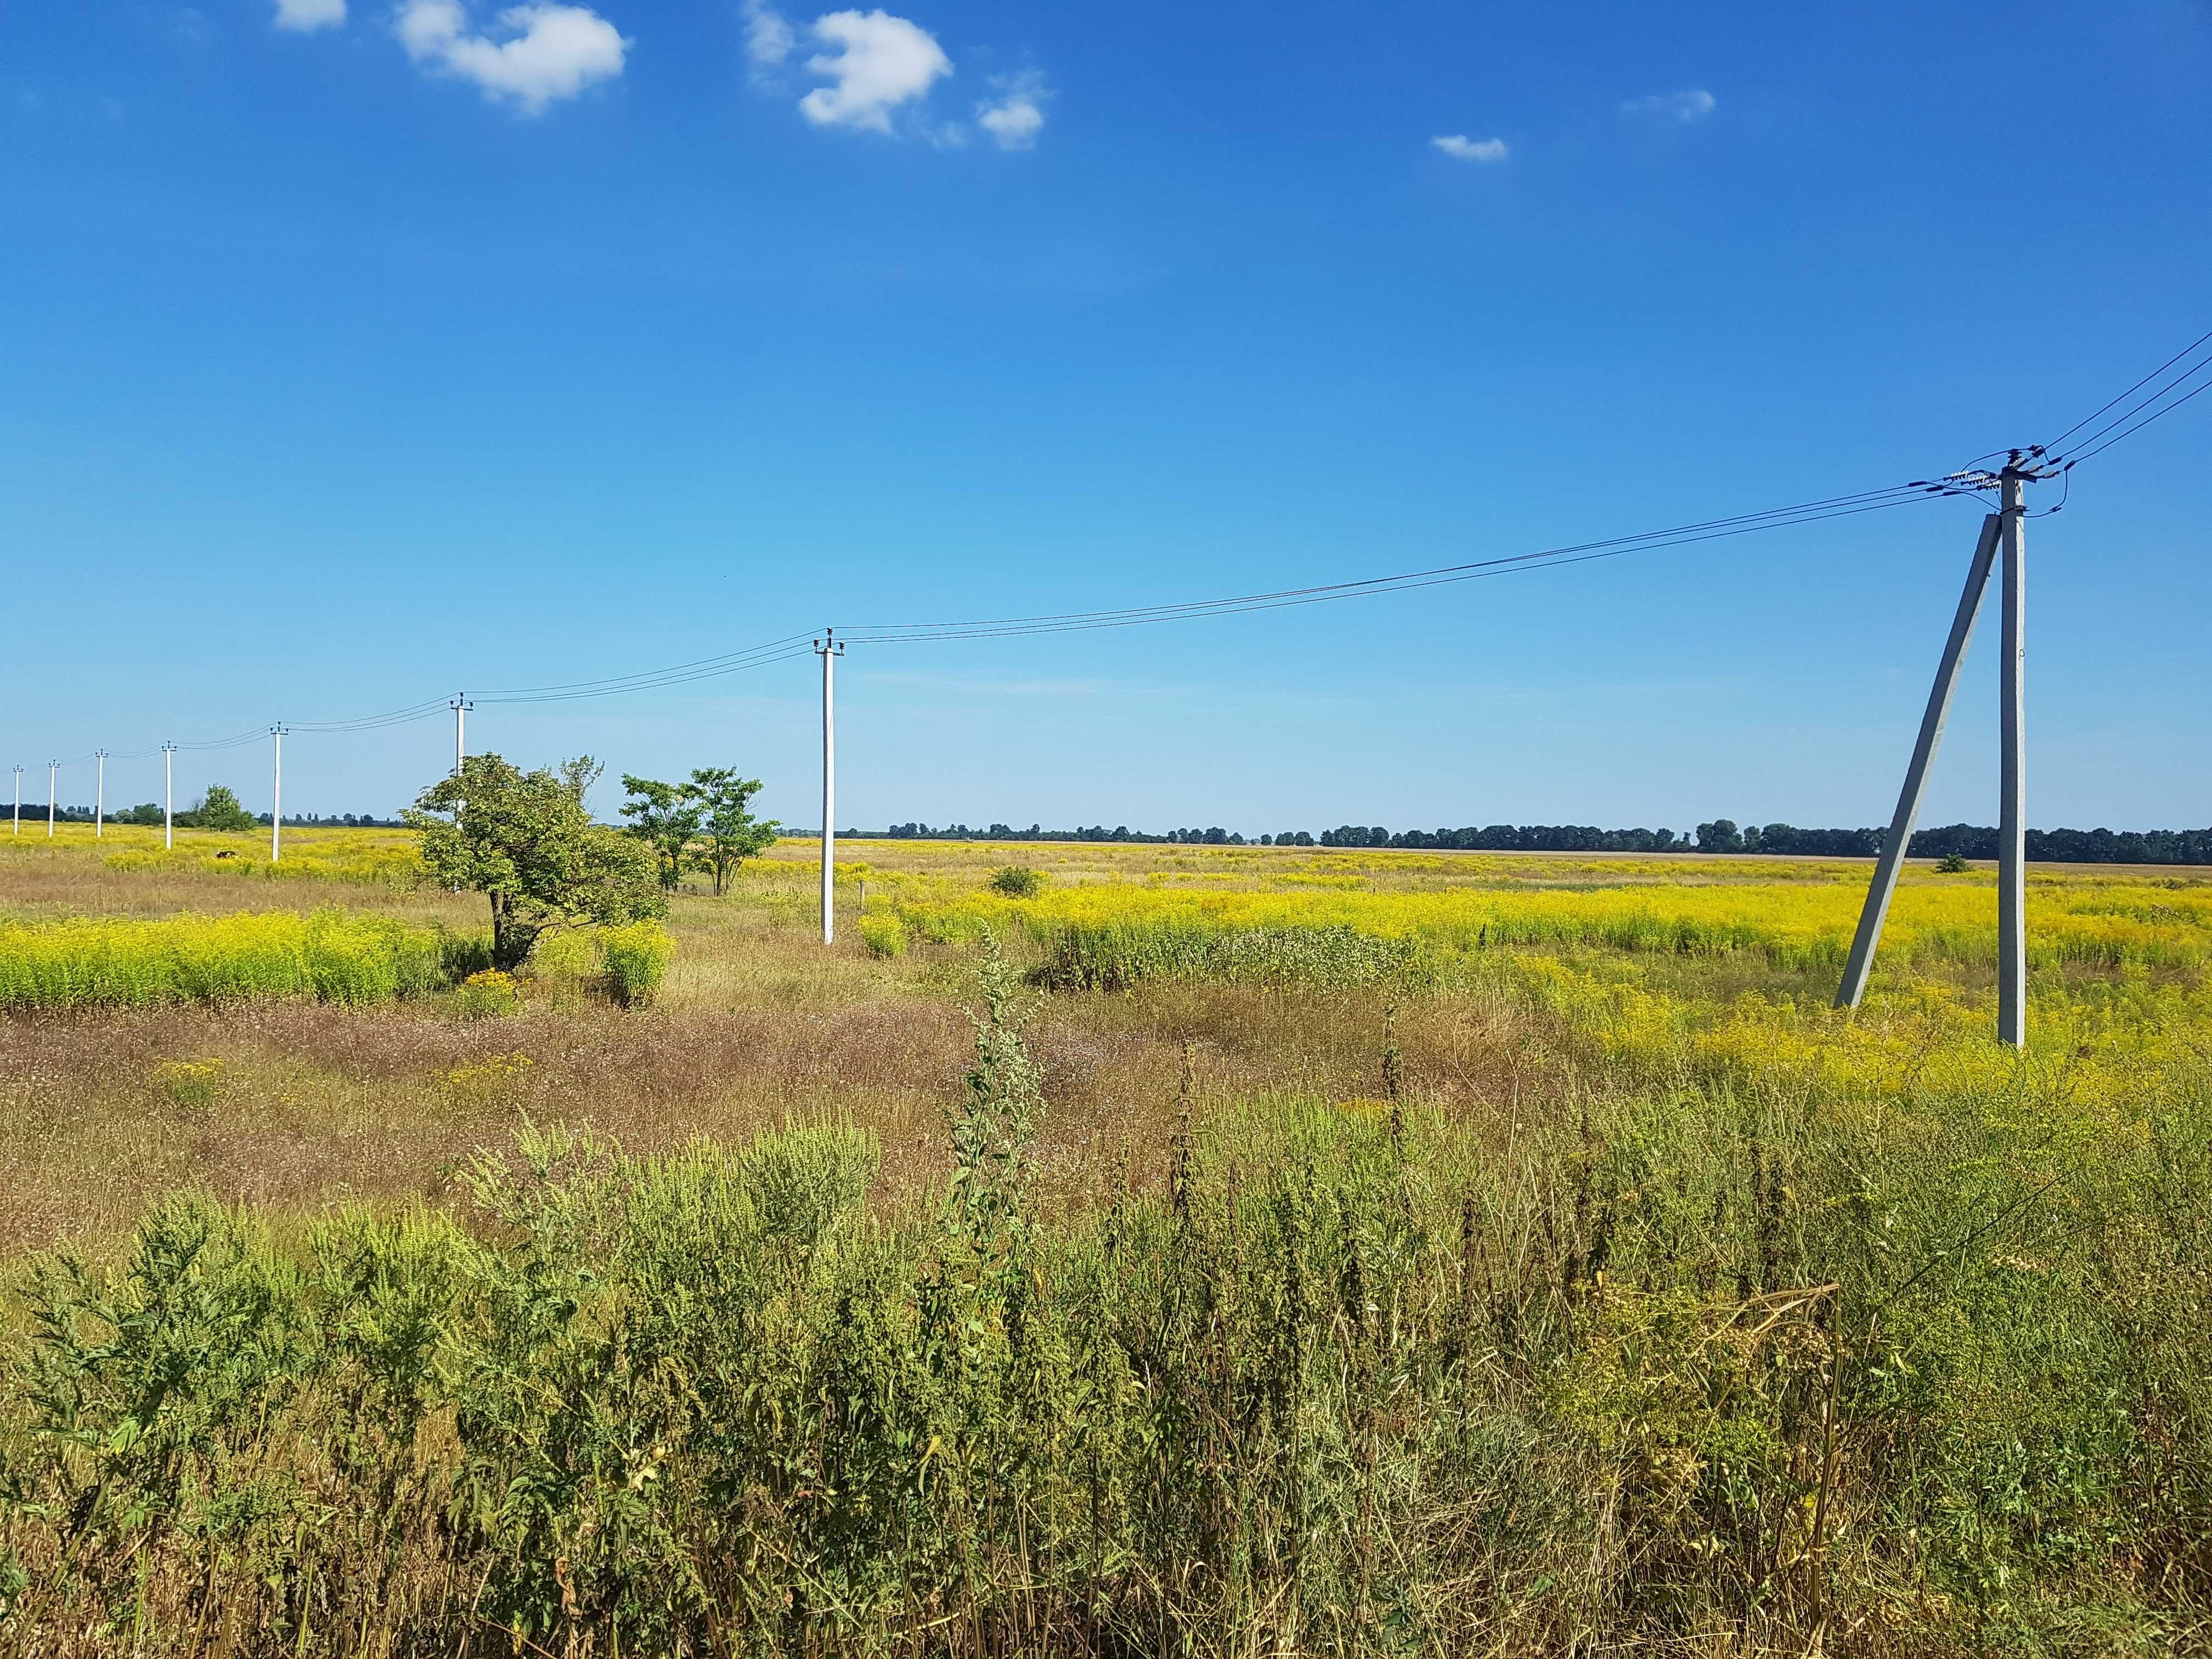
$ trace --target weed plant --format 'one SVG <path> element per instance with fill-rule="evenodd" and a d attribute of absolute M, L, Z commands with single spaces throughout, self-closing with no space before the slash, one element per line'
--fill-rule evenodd
<path fill-rule="evenodd" d="M 1012 973 L 987 963 L 971 1065 L 947 1128 L 953 1173 L 932 1202 L 870 1206 L 880 1149 L 848 1124 L 792 1124 L 743 1148 L 641 1158 L 586 1135 L 533 1130 L 467 1172 L 473 1214 L 338 1212 L 299 1237 L 187 1194 L 155 1206 L 118 1270 L 47 1257 L 27 1281 L 28 1325 L 0 1404 L 2 1641 L 71 1653 L 1558 1653 L 1613 1649 L 1938 1654 L 2179 1650 L 2204 1636 L 2212 1553 L 2212 1090 L 2203 1065 L 2171 1070 L 2121 1117 L 2081 1112 L 2062 1081 L 2026 1066 L 1994 1081 L 1867 1097 L 1790 1073 L 1741 1087 L 1683 1066 L 1582 1089 L 1564 1109 L 1477 1125 L 1430 1108 L 1393 1058 L 1379 1098 L 1206 1100 L 1187 1070 L 1165 1182 L 1074 1212 L 1044 1204 L 1037 1132 L 1048 1111 Z"/>
<path fill-rule="evenodd" d="M 82 918 L 38 925 L 0 925 L 0 1010 L 56 1010 L 83 1006 L 137 1006 L 185 1001 L 226 1002 L 296 995 L 356 1005 L 423 993 L 443 983 L 447 948 L 438 932 L 370 915 L 326 907 L 306 916 L 292 912 L 242 913 L 225 917 L 186 915 L 152 921 Z"/>

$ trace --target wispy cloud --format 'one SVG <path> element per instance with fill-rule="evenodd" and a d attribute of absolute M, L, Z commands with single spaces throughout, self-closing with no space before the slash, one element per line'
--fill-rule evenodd
<path fill-rule="evenodd" d="M 347 0 L 276 0 L 275 26 L 279 29 L 303 33 L 343 26 L 348 15 Z"/>
<path fill-rule="evenodd" d="M 975 123 L 1002 150 L 1031 149 L 1044 123 L 1043 104 L 1049 95 L 1041 74 L 1032 70 L 993 79 L 993 94 L 975 106 Z"/>
<path fill-rule="evenodd" d="M 1435 136 L 1431 141 L 1433 147 L 1445 155 L 1463 161 L 1480 163 L 1491 163 L 1504 160 L 1509 153 L 1509 147 L 1502 138 L 1493 137 L 1475 141 L 1464 134 Z"/>
<path fill-rule="evenodd" d="M 1717 103 L 1711 93 L 1700 88 L 1670 93 L 1648 94 L 1628 100 L 1620 106 L 1622 113 L 1633 118 L 1687 125 L 1703 119 L 1713 112 Z"/>
<path fill-rule="evenodd" d="M 865 13 L 849 9 L 817 17 L 811 29 L 816 40 L 827 49 L 807 59 L 807 70 L 831 82 L 808 93 L 799 103 L 803 116 L 814 125 L 890 133 L 892 111 L 924 97 L 936 81 L 951 73 L 952 65 L 933 36 L 915 23 L 878 9 Z"/>
<path fill-rule="evenodd" d="M 797 35 L 786 18 L 765 0 L 746 0 L 742 10 L 746 31 L 746 53 L 757 79 L 784 65 L 797 47 Z"/>
<path fill-rule="evenodd" d="M 591 84 L 621 75 L 629 43 L 605 18 L 586 7 L 544 0 L 510 7 L 497 15 L 503 39 L 475 33 L 461 0 L 403 0 L 394 21 L 394 30 L 410 57 L 425 69 L 471 81 L 491 100 L 510 99 L 526 113 L 539 113 L 552 101 L 575 96 Z"/>

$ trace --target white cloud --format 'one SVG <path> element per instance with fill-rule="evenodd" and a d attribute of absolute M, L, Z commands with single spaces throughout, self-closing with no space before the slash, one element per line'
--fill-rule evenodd
<path fill-rule="evenodd" d="M 976 124 L 1004 150 L 1031 149 L 1045 120 L 1042 106 L 1050 94 L 1040 73 L 1030 70 L 993 79 L 994 96 L 978 102 L 975 107 Z"/>
<path fill-rule="evenodd" d="M 1649 94 L 1627 100 L 1620 106 L 1623 113 L 1633 117 L 1650 118 L 1685 125 L 1704 118 L 1716 108 L 1716 100 L 1710 92 L 1699 88 L 1674 93 Z"/>
<path fill-rule="evenodd" d="M 1475 141 L 1464 135 L 1443 135 L 1433 137 L 1431 142 L 1435 148 L 1444 154 L 1462 161 L 1480 163 L 1495 162 L 1505 159 L 1510 150 L 1504 140 L 1496 137 Z"/>
<path fill-rule="evenodd" d="M 827 14 L 815 20 L 811 33 L 818 41 L 836 50 L 821 52 L 807 60 L 807 70 L 834 82 L 810 92 L 799 102 L 800 112 L 814 125 L 890 132 L 890 112 L 899 105 L 921 98 L 953 67 L 934 38 L 916 24 L 879 10 L 863 13 L 854 9 Z"/>
<path fill-rule="evenodd" d="M 327 27 L 343 27 L 347 18 L 347 0 L 276 0 L 275 26 L 280 29 L 305 33 Z"/>
<path fill-rule="evenodd" d="M 781 13 L 763 0 L 748 0 L 742 9 L 746 27 L 746 53 L 757 73 L 775 69 L 786 62 L 796 48 L 796 36 L 791 26 Z"/>
<path fill-rule="evenodd" d="M 394 29 L 410 55 L 419 65 L 473 81 L 489 99 L 511 98 L 526 112 L 538 113 L 553 100 L 575 96 L 589 84 L 621 75 L 629 43 L 600 15 L 585 7 L 543 0 L 512 6 L 499 14 L 498 21 L 508 37 L 501 40 L 472 33 L 462 0 L 401 0 Z"/>

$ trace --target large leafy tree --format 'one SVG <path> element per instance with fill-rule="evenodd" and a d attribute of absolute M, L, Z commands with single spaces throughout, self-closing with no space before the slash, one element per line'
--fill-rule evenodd
<path fill-rule="evenodd" d="M 467 757 L 459 772 L 422 792 L 405 821 L 422 833 L 423 861 L 437 884 L 484 892 L 492 909 L 494 965 L 510 971 L 526 961 L 542 933 L 563 926 L 623 923 L 663 914 L 666 907 L 649 850 L 621 831 L 592 823 L 584 803 L 585 792 L 600 769 L 587 757 L 528 773 L 489 753 Z"/>
<path fill-rule="evenodd" d="M 196 807 L 177 816 L 177 822 L 191 827 L 218 830 L 250 830 L 258 826 L 256 818 L 243 807 L 234 792 L 224 785 L 210 785 Z"/>
<path fill-rule="evenodd" d="M 729 878 L 746 858 L 757 855 L 777 841 L 781 826 L 777 821 L 755 819 L 750 812 L 750 801 L 763 786 L 760 781 L 743 779 L 732 767 L 695 769 L 685 790 L 700 811 L 692 863 L 710 874 L 715 896 L 725 892 Z"/>
<path fill-rule="evenodd" d="M 659 883 L 664 890 L 673 890 L 690 855 L 693 843 L 700 833 L 704 810 L 691 787 L 624 775 L 622 781 L 628 797 L 619 811 L 630 822 L 625 831 L 651 848 L 656 860 Z"/>

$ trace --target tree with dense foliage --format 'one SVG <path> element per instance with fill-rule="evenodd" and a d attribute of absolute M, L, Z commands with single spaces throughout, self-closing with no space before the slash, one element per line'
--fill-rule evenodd
<path fill-rule="evenodd" d="M 781 826 L 778 821 L 756 819 L 750 812 L 750 801 L 763 786 L 760 781 L 742 778 L 734 768 L 696 769 L 685 790 L 696 811 L 696 841 L 690 858 L 694 866 L 709 873 L 714 895 L 723 895 L 730 878 L 746 858 L 756 856 L 776 842 Z"/>
<path fill-rule="evenodd" d="M 185 813 L 178 815 L 177 822 L 190 827 L 212 830 L 244 831 L 258 828 L 258 819 L 245 809 L 233 790 L 224 785 L 210 785 L 198 804 Z"/>
<path fill-rule="evenodd" d="M 628 797 L 619 810 L 623 817 L 630 820 L 624 831 L 653 849 L 661 888 L 675 890 L 700 831 L 705 811 L 691 787 L 624 775 L 622 781 Z"/>
<path fill-rule="evenodd" d="M 422 860 L 436 884 L 484 892 L 493 914 L 493 966 L 509 972 L 525 963 L 543 933 L 557 927 L 588 924 L 618 925 L 665 914 L 666 902 L 655 876 L 653 853 L 629 834 L 592 823 L 584 803 L 584 793 L 600 769 L 588 757 L 566 763 L 559 769 L 524 772 L 495 753 L 466 757 L 459 771 L 423 791 L 404 818 L 422 837 Z"/>

